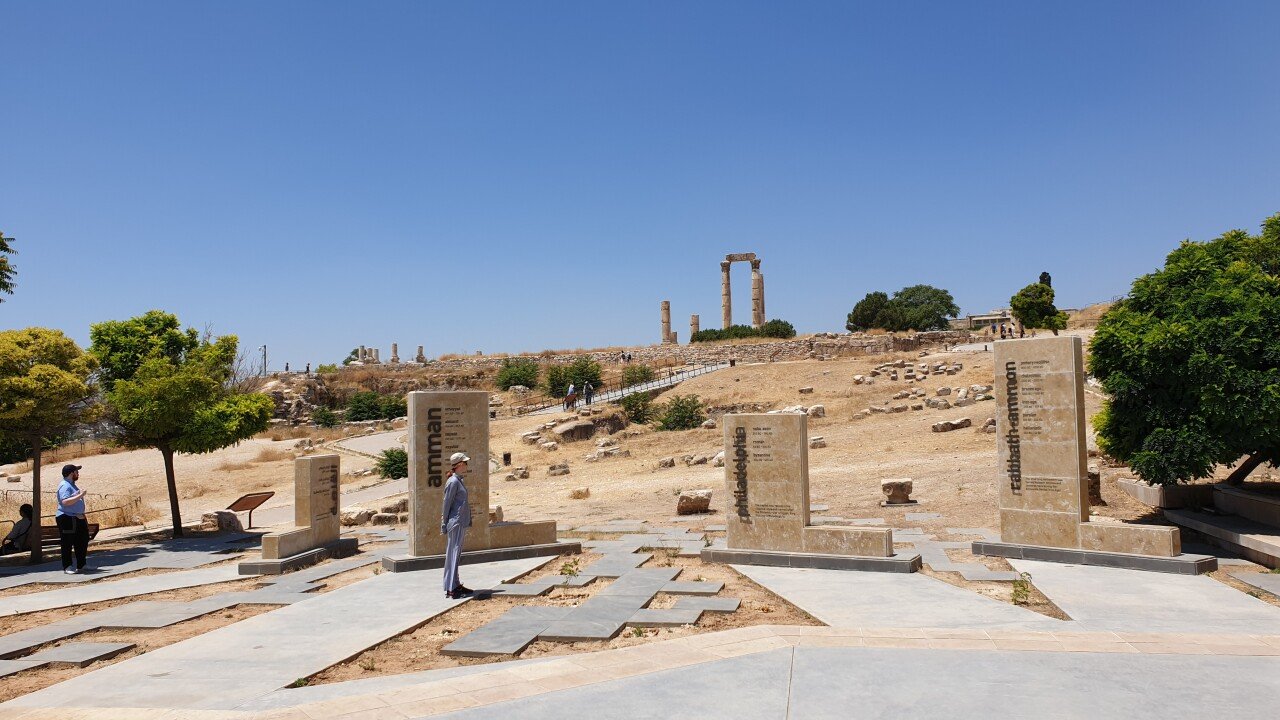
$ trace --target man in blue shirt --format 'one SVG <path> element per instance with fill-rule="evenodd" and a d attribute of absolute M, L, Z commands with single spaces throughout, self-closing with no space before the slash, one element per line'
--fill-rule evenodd
<path fill-rule="evenodd" d="M 63 478 L 57 490 L 57 505 L 55 521 L 59 529 L 59 533 L 63 571 L 68 574 L 76 574 L 85 568 L 88 539 L 88 524 L 85 516 L 86 510 L 84 498 L 86 491 L 77 486 L 81 466 L 69 464 L 62 469 Z M 73 549 L 77 567 L 71 567 Z"/>

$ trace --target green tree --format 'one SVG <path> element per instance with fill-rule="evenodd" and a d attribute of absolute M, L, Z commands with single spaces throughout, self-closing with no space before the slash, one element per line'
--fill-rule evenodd
<path fill-rule="evenodd" d="M 652 412 L 652 404 L 650 395 L 646 392 L 636 392 L 625 396 L 621 399 L 620 404 L 627 418 L 630 423 L 643 424 L 650 419 Z"/>
<path fill-rule="evenodd" d="M 314 371 L 318 374 L 329 374 L 338 372 L 338 368 L 337 364 L 330 363 L 328 364 L 319 364 Z"/>
<path fill-rule="evenodd" d="M 16 269 L 11 263 L 9 256 L 17 254 L 12 245 L 13 239 L 0 232 L 0 295 L 7 294 L 12 295 L 16 286 L 14 280 Z M 0 298 L 1 303 L 4 298 Z"/>
<path fill-rule="evenodd" d="M 949 291 L 922 284 L 904 288 L 896 292 L 890 302 L 889 309 L 895 312 L 893 319 L 895 326 L 886 329 L 898 331 L 913 329 L 919 331 L 949 328 L 948 318 L 956 317 L 960 311 Z"/>
<path fill-rule="evenodd" d="M 1091 344 L 1090 370 L 1111 396 L 1094 422 L 1103 451 L 1129 464 L 1146 481 L 1165 485 L 1210 476 L 1217 465 L 1240 462 L 1228 482 L 1239 483 L 1260 464 L 1280 462 L 1280 216 L 1267 218 L 1258 237 L 1236 229 L 1208 242 L 1187 241 L 1167 256 L 1164 268 L 1135 280 L 1128 297 L 1118 302 L 1103 316 Z"/>
<path fill-rule="evenodd" d="M 879 323 L 881 314 L 889 302 L 889 296 L 883 291 L 874 291 L 866 294 L 854 307 L 847 317 L 846 328 L 851 332 L 864 331 L 868 329 L 882 327 Z"/>
<path fill-rule="evenodd" d="M 621 374 L 622 386 L 629 386 L 648 382 L 654 380 L 654 372 L 652 368 L 646 365 L 638 364 L 625 366 Z"/>
<path fill-rule="evenodd" d="M 317 407 L 311 414 L 312 419 L 318 427 L 331 428 L 337 426 L 339 421 L 337 415 L 330 409 L 326 407 Z"/>
<path fill-rule="evenodd" d="M 41 513 L 41 458 L 46 439 L 94 418 L 99 408 L 91 402 L 95 389 L 92 379 L 97 363 L 94 357 L 85 353 L 60 331 L 41 328 L 0 331 L 0 436 L 7 441 L 25 443 L 30 450 L 33 468 L 33 516 L 37 539 Z M 36 563 L 42 559 L 41 542 L 31 543 L 31 562 Z"/>
<path fill-rule="evenodd" d="M 759 336 L 764 337 L 787 339 L 795 337 L 797 333 L 794 327 L 790 322 L 779 319 L 773 319 L 764 323 L 759 330 Z"/>
<path fill-rule="evenodd" d="M 498 388 L 505 391 L 516 385 L 532 388 L 537 387 L 539 375 L 539 367 L 535 360 L 527 358 L 506 358 L 503 362 L 496 377 L 496 384 Z"/>
<path fill-rule="evenodd" d="M 1054 304 L 1055 293 L 1051 286 L 1041 283 L 1033 283 L 1023 288 L 1011 298 L 1010 303 L 1012 315 L 1027 328 L 1050 329 L 1055 336 L 1061 330 L 1066 328 L 1068 318 L 1067 313 L 1057 310 Z"/>
<path fill-rule="evenodd" d="M 376 462 L 375 468 L 381 478 L 396 479 L 408 477 L 408 457 L 407 452 L 404 448 L 397 447 L 385 449 Z"/>
<path fill-rule="evenodd" d="M 573 384 L 579 392 L 586 382 L 591 382 L 594 387 L 599 388 L 601 384 L 602 368 L 600 364 L 588 356 L 580 356 L 568 365 L 549 365 L 546 370 L 544 387 L 547 393 L 553 397 L 561 398 L 565 396 L 569 385 Z"/>
<path fill-rule="evenodd" d="M 173 459 L 175 453 L 203 454 L 227 447 L 266 429 L 275 409 L 273 401 L 266 394 L 238 392 L 232 383 L 238 339 L 231 335 L 201 340 L 193 329 L 180 332 L 177 317 L 167 313 L 153 311 L 127 321 L 109 321 L 91 326 L 92 353 L 101 363 L 108 407 L 119 428 L 119 442 L 133 448 L 153 447 L 163 455 L 174 537 L 183 535 Z"/>
<path fill-rule="evenodd" d="M 381 399 L 377 393 L 371 391 L 357 392 L 352 396 L 347 405 L 345 419 L 349 421 L 365 421 L 381 419 L 383 415 Z"/>
<path fill-rule="evenodd" d="M 685 430 L 699 427 L 706 420 L 704 407 L 700 398 L 696 395 L 681 396 L 676 394 L 663 404 L 657 415 L 658 420 L 657 429 L 662 430 Z"/>
<path fill-rule="evenodd" d="M 357 347 L 351 350 L 346 358 L 344 358 L 341 364 L 344 366 L 350 365 L 353 362 L 360 360 L 359 353 L 359 348 Z"/>

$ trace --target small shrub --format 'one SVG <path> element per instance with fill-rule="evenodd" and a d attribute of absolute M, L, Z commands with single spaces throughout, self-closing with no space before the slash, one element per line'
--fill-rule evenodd
<path fill-rule="evenodd" d="M 309 678 L 298 678 L 288 685 L 287 687 L 292 688 L 297 688 L 309 686 L 310 682 Z"/>
<path fill-rule="evenodd" d="M 653 369 L 646 365 L 629 365 L 622 370 L 622 382 L 623 386 L 627 386 L 639 384 L 652 381 L 655 375 Z"/>
<path fill-rule="evenodd" d="M 779 319 L 770 320 L 763 324 L 759 331 L 760 336 L 764 337 L 788 339 L 796 336 L 796 331 L 794 327 L 790 322 Z"/>
<path fill-rule="evenodd" d="M 1018 579 L 1013 581 L 1012 594 L 1012 602 L 1016 605 L 1024 605 L 1028 604 L 1030 596 L 1031 580 L 1031 574 L 1026 572 L 1021 572 Z"/>
<path fill-rule="evenodd" d="M 376 393 L 367 391 L 354 394 L 349 401 L 346 411 L 346 420 L 351 421 L 363 421 L 385 419 L 393 419 L 407 414 L 407 403 L 404 397 L 393 395 L 381 396 Z"/>
<path fill-rule="evenodd" d="M 652 403 L 648 393 L 640 392 L 623 397 L 620 403 L 629 423 L 642 424 L 648 422 L 652 414 Z"/>
<path fill-rule="evenodd" d="M 577 558 L 564 562 L 559 571 L 559 574 L 568 577 L 576 577 L 579 573 L 579 562 Z"/>
<path fill-rule="evenodd" d="M 338 372 L 338 365 L 333 363 L 329 363 L 325 364 L 319 364 L 314 371 L 318 374 L 326 374 Z"/>
<path fill-rule="evenodd" d="M 408 476 L 408 458 L 407 451 L 402 448 L 388 448 L 381 453 L 375 467 L 380 477 L 390 479 L 404 478 Z"/>
<path fill-rule="evenodd" d="M 338 415 L 328 408 L 320 407 L 312 412 L 312 420 L 320 427 L 331 428 L 337 426 L 339 422 Z"/>
<path fill-rule="evenodd" d="M 795 337 L 796 333 L 794 326 L 787 321 L 778 319 L 766 321 L 759 330 L 747 325 L 734 325 L 724 329 L 712 329 L 701 330 L 691 336 L 691 342 L 704 342 L 759 337 L 782 338 L 784 339 Z"/>
<path fill-rule="evenodd" d="M 567 366 L 555 365 L 550 365 L 546 370 L 544 388 L 548 395 L 558 398 L 563 398 L 566 394 L 569 383 L 569 374 Z"/>
<path fill-rule="evenodd" d="M 498 388 L 504 391 L 515 385 L 521 385 L 531 388 L 537 387 L 539 376 L 539 365 L 531 359 L 525 358 L 509 358 L 502 361 L 502 366 L 496 376 L 496 383 Z"/>
<path fill-rule="evenodd" d="M 697 395 L 682 396 L 676 395 L 663 405 L 658 414 L 658 430 L 684 430 L 698 428 L 706 419 L 703 403 Z"/>
<path fill-rule="evenodd" d="M 381 419 L 392 419 L 407 416 L 407 400 L 406 396 L 394 395 L 389 395 L 380 397 L 379 404 L 379 408 L 381 411 Z"/>

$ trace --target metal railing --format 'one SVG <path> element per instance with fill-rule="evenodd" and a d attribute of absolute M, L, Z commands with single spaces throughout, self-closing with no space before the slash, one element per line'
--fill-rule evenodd
<path fill-rule="evenodd" d="M 665 375 L 659 373 L 651 380 L 624 386 L 621 382 L 606 384 L 593 390 L 592 403 L 601 402 L 615 402 L 631 394 L 670 387 L 692 378 L 729 367 L 730 363 L 726 361 L 720 363 L 701 365 L 679 370 L 668 370 Z M 538 413 L 557 406 L 564 406 L 564 399 L 547 397 L 541 401 L 512 408 L 512 415 L 520 416 Z M 574 407 L 585 405 L 585 397 L 579 393 Z"/>

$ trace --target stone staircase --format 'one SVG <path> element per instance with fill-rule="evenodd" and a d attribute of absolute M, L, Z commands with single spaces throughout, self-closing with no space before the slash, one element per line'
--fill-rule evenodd
<path fill-rule="evenodd" d="M 1280 568 L 1280 496 L 1265 494 L 1238 487 L 1220 484 L 1212 486 L 1211 494 L 1206 490 L 1196 494 L 1152 492 L 1152 488 L 1139 484 L 1143 496 L 1138 499 L 1163 509 L 1166 518 L 1179 526 L 1203 536 L 1210 543 L 1239 554 L 1252 561 L 1273 569 Z M 1187 501 L 1197 495 L 1198 500 L 1210 501 L 1195 503 Z"/>

